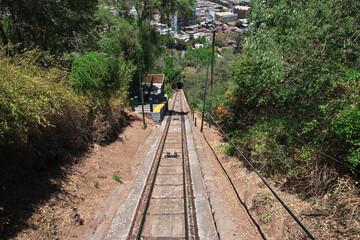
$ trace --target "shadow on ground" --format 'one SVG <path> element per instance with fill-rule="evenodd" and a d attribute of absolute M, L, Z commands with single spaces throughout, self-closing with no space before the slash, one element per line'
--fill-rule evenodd
<path fill-rule="evenodd" d="M 61 183 L 67 179 L 72 166 L 84 160 L 85 154 L 89 152 L 94 141 L 92 137 L 75 127 L 71 129 L 65 129 L 53 128 L 43 132 L 32 139 L 28 139 L 30 146 L 24 145 L 18 146 L 10 145 L 5 148 L 0 149 L 0 239 L 14 238 L 20 232 L 27 228 L 34 228 L 28 220 L 37 210 L 39 205 L 47 201 L 55 194 L 61 193 Z M 118 136 L 124 129 L 138 119 L 135 116 L 124 113 L 124 117 L 107 132 L 98 143 L 102 145 L 107 145 L 119 139 Z"/>

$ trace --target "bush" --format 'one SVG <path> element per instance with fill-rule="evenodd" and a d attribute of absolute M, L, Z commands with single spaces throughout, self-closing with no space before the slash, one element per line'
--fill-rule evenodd
<path fill-rule="evenodd" d="M 360 128 L 359 117 L 359 74 L 358 70 L 360 44 L 353 38 L 358 32 L 359 18 L 354 17 L 358 14 L 359 1 L 349 0 L 302 2 L 293 2 L 290 7 L 287 1 L 266 2 L 259 0 L 253 0 L 252 5 L 252 12 L 249 21 L 253 23 L 243 37 L 243 52 L 233 63 L 231 75 L 232 81 L 229 97 L 223 106 L 236 117 L 229 116 L 230 125 L 234 129 L 227 129 L 232 132 L 236 132 L 240 129 L 246 131 L 263 118 L 270 119 L 281 119 L 286 131 L 294 136 L 300 136 L 307 144 L 332 156 L 343 161 L 347 161 L 354 166 L 358 166 L 360 154 L 359 145 Z M 296 144 L 291 144 L 289 151 L 300 147 Z M 241 121 L 236 120 L 241 117 Z"/>
<path fill-rule="evenodd" d="M 185 56 L 186 60 L 188 66 L 206 66 L 208 62 L 209 58 L 211 60 L 212 51 L 211 47 L 204 47 L 202 48 L 194 49 L 190 49 L 186 52 Z"/>
<path fill-rule="evenodd" d="M 77 93 L 69 82 L 68 72 L 57 66 L 52 66 L 45 68 L 39 64 L 47 54 L 34 49 L 15 56 L 9 57 L 4 54 L 0 55 L 0 150 L 3 155 L 0 159 L 0 185 L 4 179 L 10 179 L 9 169 L 19 171 L 20 166 L 25 168 L 29 166 L 42 168 L 51 162 L 58 162 L 68 158 L 74 152 L 84 151 L 93 141 L 106 142 L 117 136 L 117 134 L 123 127 L 125 120 L 123 109 L 124 99 L 122 93 L 126 87 L 122 88 L 110 95 L 104 95 L 102 102 L 94 108 L 88 105 L 95 100 L 92 96 Z M 125 79 L 129 79 L 134 69 L 130 63 L 120 62 L 118 71 Z"/>
<path fill-rule="evenodd" d="M 32 62 L 38 61 L 41 54 L 37 50 L 33 50 L 14 57 L 13 59 L 2 56 L 0 63 L 0 121 L 0 144 L 8 144 L 12 142 L 22 142 L 26 141 L 28 133 L 40 127 L 45 128 L 54 127 L 50 119 L 64 116 L 67 111 L 78 110 L 85 110 L 82 97 L 77 96 L 70 86 L 66 85 L 65 79 L 66 72 L 58 68 L 45 69 Z M 12 64 L 13 60 L 17 64 Z"/>
<path fill-rule="evenodd" d="M 73 84 L 74 88 L 80 91 L 86 92 L 87 91 L 102 91 L 109 87 L 110 87 L 110 72 L 108 64 L 104 56 L 97 52 L 89 52 L 83 56 L 76 59 L 73 63 L 71 69 L 71 83 Z"/>
<path fill-rule="evenodd" d="M 170 83 L 166 83 L 165 86 L 165 87 L 164 91 L 168 98 L 169 99 L 173 97 L 172 87 Z"/>

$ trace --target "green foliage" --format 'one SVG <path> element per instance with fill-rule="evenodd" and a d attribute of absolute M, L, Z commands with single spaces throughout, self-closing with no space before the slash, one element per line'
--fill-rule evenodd
<path fill-rule="evenodd" d="M 0 130 L 0 144 L 7 144 L 20 139 L 26 140 L 28 133 L 40 127 L 47 128 L 53 126 L 50 120 L 56 116 L 60 117 L 65 114 L 70 109 L 84 109 L 82 97 L 76 95 L 74 91 L 64 82 L 66 76 L 66 72 L 58 68 L 45 69 L 35 64 L 41 57 L 42 53 L 37 50 L 33 50 L 10 58 L 2 55 L 0 63 Z"/>
<path fill-rule="evenodd" d="M 55 0 L 43 0 L 31 1 L 19 0 L 15 1 L 9 0 L 2 0 L 0 5 L 2 16 L 8 16 L 7 21 L 0 25 L 0 35 L 4 44 L 8 41 L 15 44 L 19 43 L 26 47 L 30 46 L 34 43 L 40 46 L 45 50 L 50 49 L 56 51 L 60 49 L 70 49 L 72 48 L 70 39 L 74 38 L 74 33 L 86 33 L 93 23 L 93 18 L 97 5 L 97 0 L 80 0 L 75 2 L 70 0 L 59 1 Z"/>
<path fill-rule="evenodd" d="M 183 67 L 181 61 L 176 58 L 169 56 L 168 56 L 163 57 L 165 67 L 163 71 L 163 72 L 165 75 L 167 83 L 175 83 L 183 80 Z"/>
<path fill-rule="evenodd" d="M 109 67 L 107 62 L 105 58 L 102 54 L 95 52 L 90 52 L 79 58 L 75 59 L 72 65 L 71 76 L 71 80 L 73 85 L 76 89 L 84 92 L 89 91 L 100 91 L 110 87 L 111 85 L 110 80 L 110 76 Z"/>
<path fill-rule="evenodd" d="M 221 53 L 222 58 L 217 58 L 215 53 L 214 77 L 213 90 L 213 98 L 210 94 L 211 84 L 211 66 L 209 66 L 208 80 L 208 84 L 206 110 L 209 110 L 209 104 L 210 98 L 212 101 L 212 112 L 216 112 L 218 108 L 222 105 L 225 99 L 225 94 L 229 85 L 229 80 L 228 75 L 230 71 L 230 67 L 229 62 L 231 62 L 234 57 L 234 55 L 230 49 L 224 49 Z M 194 73 L 187 74 L 184 80 L 187 93 L 190 101 L 194 109 L 202 111 L 202 107 L 205 88 L 205 84 L 207 64 L 209 59 L 206 60 L 206 65 L 200 65 L 200 63 L 195 64 L 193 67 L 189 67 L 186 71 L 194 71 Z M 211 64 L 211 49 L 209 53 L 210 60 L 209 64 Z M 201 70 L 197 71 L 195 67 L 199 67 L 202 66 Z"/>
<path fill-rule="evenodd" d="M 262 217 L 261 218 L 260 220 L 264 223 L 268 223 L 271 219 L 273 215 L 269 212 L 267 213 L 266 214 L 266 215 Z"/>
<path fill-rule="evenodd" d="M 120 182 L 120 180 L 123 178 L 119 175 L 117 175 L 119 174 L 115 172 L 112 177 L 113 179 L 114 180 Z"/>
<path fill-rule="evenodd" d="M 264 203 L 267 204 L 269 202 L 273 201 L 274 199 L 273 195 L 271 193 L 267 192 L 264 189 L 263 191 L 256 193 L 256 195 L 262 197 L 264 199 Z"/>
<path fill-rule="evenodd" d="M 306 123 L 301 133 L 304 137 L 311 138 L 310 142 L 315 145 L 319 144 L 336 146 L 329 152 L 333 155 L 338 155 L 347 159 L 349 163 L 355 167 L 358 166 L 360 157 L 359 152 L 360 151 L 359 147 L 360 125 L 359 121 L 360 113 L 359 109 L 360 105 L 360 98 L 358 94 L 360 89 L 359 84 L 359 72 L 355 70 L 346 70 L 344 73 L 345 77 L 340 78 L 335 85 L 336 91 L 342 92 L 335 98 L 331 99 L 324 105 L 319 105 L 319 115 L 314 119 Z"/>
<path fill-rule="evenodd" d="M 116 89 L 119 94 L 119 96 L 123 97 L 122 102 L 125 102 L 125 100 L 128 96 L 128 92 L 130 84 L 133 78 L 136 73 L 137 68 L 136 67 L 131 61 L 125 61 L 122 57 L 118 59 L 117 69 L 116 73 L 117 73 L 116 79 L 117 79 Z"/>
<path fill-rule="evenodd" d="M 201 19 L 197 18 L 196 20 L 196 24 L 201 24 Z"/>
<path fill-rule="evenodd" d="M 92 179 L 93 186 L 96 188 L 98 188 L 98 184 L 99 186 L 98 181 L 96 176 L 93 176 Z"/>
<path fill-rule="evenodd" d="M 206 71 L 205 69 L 201 69 L 203 70 L 192 74 L 186 74 L 184 79 L 185 85 L 185 89 L 190 102 L 191 102 L 193 108 L 199 111 L 202 111 L 202 101 L 204 94 L 205 87 L 204 89 L 204 87 Z M 190 69 L 195 72 L 195 69 L 193 68 L 185 68 L 185 70 L 189 71 Z"/>
<path fill-rule="evenodd" d="M 106 31 L 100 31 L 103 29 L 100 29 L 99 37 L 100 37 L 98 44 L 99 44 L 98 51 L 104 52 L 111 61 L 114 63 L 119 56 L 124 56 L 125 59 L 134 61 L 141 50 L 139 31 L 138 27 L 134 21 L 130 21 L 123 18 L 115 17 L 112 13 L 107 10 L 103 6 L 97 14 L 97 18 L 103 25 Z"/>
<path fill-rule="evenodd" d="M 197 43 L 202 44 L 206 44 L 207 40 L 205 36 L 201 36 L 197 38 L 196 41 Z"/>
<path fill-rule="evenodd" d="M 167 95 L 169 99 L 173 97 L 173 93 L 172 89 L 171 84 L 167 83 L 166 82 L 164 91 L 166 95 Z"/>
<path fill-rule="evenodd" d="M 287 173 L 292 166 L 293 161 L 288 155 L 287 146 L 288 142 L 285 136 L 278 135 L 282 132 L 283 128 L 282 124 L 280 120 L 276 120 L 264 119 L 265 121 L 255 123 L 255 125 L 249 128 L 248 132 L 241 132 L 242 138 L 245 142 L 245 144 L 248 149 L 252 149 L 251 158 L 254 163 L 258 164 L 264 171 L 270 175 L 276 175 L 280 174 Z"/>
<path fill-rule="evenodd" d="M 249 21 L 253 23 L 249 28 L 243 39 L 243 54 L 237 57 L 232 66 L 232 85 L 224 107 L 234 115 L 227 115 L 227 122 L 228 130 L 235 134 L 242 130 L 245 136 L 253 126 L 275 119 L 280 119 L 284 127 L 281 133 L 275 134 L 275 138 L 281 134 L 298 135 L 312 145 L 338 158 L 346 159 L 355 167 L 359 160 L 359 104 L 358 100 L 359 92 L 359 80 L 358 73 L 360 46 L 357 40 L 359 20 L 357 16 L 360 3 L 355 0 L 317 1 L 269 1 L 253 0 L 252 4 L 251 13 Z M 271 148 L 266 150 L 271 158 L 285 157 L 284 152 L 292 150 L 285 150 L 277 139 Z M 292 143 L 293 149 L 298 146 Z"/>
<path fill-rule="evenodd" d="M 200 48 L 194 49 L 196 48 L 190 49 L 188 50 L 185 55 L 187 65 L 190 66 L 206 66 L 208 62 L 208 61 L 211 57 L 211 53 L 212 53 L 211 47 L 202 47 L 204 48 Z"/>
<path fill-rule="evenodd" d="M 215 46 L 217 46 L 221 48 L 223 47 L 223 44 L 221 40 L 217 39 L 215 39 Z"/>
<path fill-rule="evenodd" d="M 223 146 L 224 148 L 224 154 L 229 155 L 227 156 L 232 156 L 234 155 L 236 151 L 234 147 L 230 144 L 227 144 Z"/>
<path fill-rule="evenodd" d="M 239 28 L 243 27 L 243 22 L 241 20 L 237 20 L 235 23 L 235 26 Z"/>

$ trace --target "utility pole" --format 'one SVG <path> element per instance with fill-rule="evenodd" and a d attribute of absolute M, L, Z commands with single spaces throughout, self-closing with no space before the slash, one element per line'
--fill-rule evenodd
<path fill-rule="evenodd" d="M 210 58 L 208 61 L 206 76 L 205 85 L 205 90 L 203 102 L 203 110 L 202 115 L 201 128 L 201 132 L 203 132 L 203 124 L 204 120 L 205 108 L 206 102 L 207 88 L 208 76 L 209 64 Z"/>
<path fill-rule="evenodd" d="M 140 69 L 139 56 L 137 57 L 138 65 L 139 81 L 140 89 L 141 101 L 142 107 L 142 111 L 143 125 L 143 129 L 146 129 L 147 125 L 146 127 L 144 112 L 144 102 L 143 89 L 142 85 L 141 76 Z"/>
<path fill-rule="evenodd" d="M 212 115 L 212 105 L 213 89 L 213 82 L 214 66 L 214 57 L 215 41 L 216 33 L 216 29 L 213 30 L 213 36 L 212 49 L 212 53 L 211 70 L 211 79 L 210 86 L 211 84 L 210 93 L 210 101 L 209 105 L 210 107 L 209 112 L 210 110 L 210 115 Z M 212 120 L 210 118 L 209 123 L 209 128 L 211 128 L 211 124 Z"/>

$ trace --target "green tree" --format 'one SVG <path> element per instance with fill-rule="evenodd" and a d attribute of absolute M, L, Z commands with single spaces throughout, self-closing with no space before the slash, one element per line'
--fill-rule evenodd
<path fill-rule="evenodd" d="M 252 5 L 250 19 L 252 23 L 243 39 L 243 53 L 233 63 L 232 71 L 233 81 L 230 95 L 226 103 L 228 108 L 234 115 L 233 122 L 236 129 L 231 131 L 243 134 L 255 124 L 254 117 L 260 122 L 278 118 L 292 135 L 299 134 L 313 144 L 321 143 L 321 148 L 328 149 L 328 153 L 339 157 L 352 156 L 351 163 L 355 165 L 358 148 L 356 144 L 357 133 L 353 130 L 347 129 L 350 125 L 358 126 L 353 117 L 358 115 L 350 106 L 356 106 L 358 77 L 353 77 L 351 81 L 349 71 L 358 72 L 360 48 L 358 38 L 359 14 L 360 4 L 357 0 L 313 1 L 269 1 L 253 0 Z M 354 82 L 352 90 L 348 87 L 350 81 Z M 347 142 L 345 135 L 354 141 Z M 247 116 L 244 112 L 251 113 L 252 117 Z M 342 109 L 341 104 L 349 105 Z"/>
<path fill-rule="evenodd" d="M 163 71 L 164 75 L 165 74 L 167 82 L 170 83 L 174 83 L 180 81 L 182 81 L 183 77 L 182 70 L 183 72 L 183 68 L 181 64 L 178 59 L 175 58 L 170 56 L 165 56 L 164 59 L 165 68 Z"/>
<path fill-rule="evenodd" d="M 153 0 L 149 1 L 145 0 L 135 0 L 134 5 L 137 11 L 137 21 L 139 29 L 140 40 L 140 44 L 142 48 L 141 60 L 144 67 L 142 69 L 148 71 L 152 66 L 156 58 L 160 56 L 161 50 L 159 44 L 160 43 L 159 34 L 155 32 L 155 29 L 151 27 L 150 22 L 152 19 L 155 12 L 157 12 L 161 14 L 162 21 L 170 25 L 170 15 L 178 11 L 180 15 L 185 16 L 191 12 L 194 0 L 173 0 L 169 1 L 161 0 Z"/>
<path fill-rule="evenodd" d="M 237 20 L 235 23 L 235 26 L 239 28 L 243 27 L 243 22 L 241 20 Z"/>
<path fill-rule="evenodd" d="M 186 52 L 185 56 L 187 65 L 190 66 L 195 66 L 197 67 L 206 66 L 207 63 L 209 58 L 211 57 L 211 47 L 205 47 L 201 48 L 195 49 L 190 49 Z"/>
<path fill-rule="evenodd" d="M 100 92 L 110 87 L 111 85 L 110 81 L 111 77 L 110 74 L 109 67 L 105 58 L 102 54 L 95 52 L 90 52 L 79 58 L 75 59 L 72 65 L 71 74 L 71 80 L 74 87 L 79 90 L 85 92 L 89 91 L 92 92 Z"/>
<path fill-rule="evenodd" d="M 22 47 L 28 47 L 34 43 L 40 46 L 44 49 L 68 49 L 72 47 L 72 40 L 75 32 L 86 34 L 93 22 L 93 14 L 95 13 L 97 5 L 97 0 L 82 0 L 76 1 L 66 0 L 62 1 L 52 0 L 27 1 L 23 0 L 2 0 L 0 3 L 1 18 L 0 31 L 0 36 L 4 44 L 10 41 L 15 44 L 19 42 Z M 7 20 L 6 27 L 3 21 L 6 16 Z"/>

